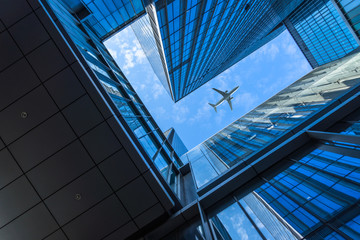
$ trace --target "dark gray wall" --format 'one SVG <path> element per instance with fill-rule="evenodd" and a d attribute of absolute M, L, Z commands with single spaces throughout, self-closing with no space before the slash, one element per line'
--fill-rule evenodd
<path fill-rule="evenodd" d="M 0 10 L 0 217 L 0 239 L 103 239 L 122 239 L 139 231 L 161 217 L 166 217 L 174 204 L 127 134 L 120 122 L 109 108 L 93 82 L 94 76 L 89 68 L 81 64 L 76 54 L 77 50 L 70 47 L 42 6 L 36 0 L 2 0 Z"/>

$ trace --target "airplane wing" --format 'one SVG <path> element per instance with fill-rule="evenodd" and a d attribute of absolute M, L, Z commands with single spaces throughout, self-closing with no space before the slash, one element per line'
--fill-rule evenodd
<path fill-rule="evenodd" d="M 226 93 L 219 90 L 215 88 L 212 89 L 214 90 L 220 94 L 224 97 L 226 96 Z"/>
<path fill-rule="evenodd" d="M 233 110 L 232 107 L 231 99 L 229 99 L 227 100 L 231 110 Z"/>

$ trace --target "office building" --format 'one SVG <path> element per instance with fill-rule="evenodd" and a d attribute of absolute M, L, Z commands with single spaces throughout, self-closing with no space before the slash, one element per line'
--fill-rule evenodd
<path fill-rule="evenodd" d="M 177 154 L 179 156 L 181 156 L 187 152 L 188 150 L 187 148 L 177 133 L 174 128 L 171 128 L 164 132 L 164 134 L 168 141 L 172 146 L 174 150 Z"/>
<path fill-rule="evenodd" d="M 357 36 L 358 38 L 360 37 L 359 26 L 359 14 L 360 2 L 359 4 L 356 0 L 348 1 L 343 1 L 335 0 L 337 1 L 333 1 L 335 7 L 338 8 L 342 16 L 349 27 L 353 35 Z"/>
<path fill-rule="evenodd" d="M 64 0 L 2 0 L 0 12 L 0 239 L 179 239 L 359 239 L 359 143 L 359 107 L 360 53 L 345 53 L 345 57 L 323 64 L 194 149 L 179 157 L 176 150 L 161 131 L 118 66 L 102 43 L 104 39 L 136 19 L 145 16 L 134 29 L 140 29 L 142 24 L 151 24 L 146 39 L 155 38 L 149 45 L 157 50 L 163 45 L 158 32 L 154 32 L 159 1 L 155 5 L 138 0 L 115 1 L 105 0 L 82 1 Z M 259 19 L 270 25 L 274 22 L 263 12 L 251 9 L 267 1 L 252 1 L 258 5 L 234 5 L 225 0 L 219 5 L 188 0 L 189 5 L 216 14 L 229 6 L 241 8 L 248 13 L 260 14 Z M 337 8 L 356 36 L 356 17 L 345 1 L 335 1 Z M 260 36 L 253 46 L 259 47 L 282 31 L 286 13 L 267 33 Z M 275 4 L 269 11 L 294 13 L 301 3 L 296 1 L 288 6 L 282 1 L 270 1 Z M 162 62 L 167 50 L 153 55 Z M 176 1 L 167 3 L 172 10 Z M 296 24 L 291 24 L 302 35 Z"/>
<path fill-rule="evenodd" d="M 351 33 L 354 32 L 352 27 L 347 26 L 348 21 L 342 17 L 342 13 L 338 10 L 338 4 L 333 1 L 321 0 L 314 1 L 306 1 L 287 18 L 284 23 L 298 45 L 313 68 L 338 59 L 348 54 L 358 47 L 360 42 L 358 37 Z"/>
<path fill-rule="evenodd" d="M 359 161 L 360 156 L 358 151 L 359 143 L 358 131 L 359 111 L 357 100 L 359 92 L 360 74 L 360 55 L 357 53 L 317 68 L 277 94 L 195 148 L 191 150 L 182 157 L 191 162 L 193 172 L 199 195 L 207 198 L 211 195 L 230 193 L 232 199 L 211 207 L 208 213 L 209 220 L 213 233 L 221 239 L 242 239 L 243 235 L 248 235 L 250 239 L 358 239 L 360 235 L 358 202 L 360 198 Z"/>
<path fill-rule="evenodd" d="M 179 100 L 234 64 L 261 46 L 258 41 L 264 44 L 278 35 L 284 28 L 282 24 L 283 19 L 301 4 L 302 0 L 293 0 L 286 4 L 282 1 L 183 1 L 177 0 L 167 4 L 166 1 L 155 1 L 158 21 L 165 53 L 167 70 L 169 73 L 174 102 Z"/>
<path fill-rule="evenodd" d="M 358 36 L 354 32 L 358 31 L 358 10 L 356 1 L 306 0 L 278 1 L 274 0 L 260 1 L 186 1 L 176 0 L 168 3 L 164 0 L 159 0 L 155 3 L 162 40 L 164 48 L 167 69 L 170 79 L 170 85 L 164 88 L 171 88 L 174 101 L 178 101 L 190 93 L 273 39 L 287 28 L 313 68 L 343 57 L 358 47 L 360 43 Z M 346 5 L 345 9 L 342 5 Z"/>

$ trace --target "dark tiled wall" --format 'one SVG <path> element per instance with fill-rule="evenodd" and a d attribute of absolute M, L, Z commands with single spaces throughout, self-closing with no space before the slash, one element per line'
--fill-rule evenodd
<path fill-rule="evenodd" d="M 138 231 L 173 208 L 172 202 L 136 149 L 116 118 L 103 100 L 87 72 L 48 16 L 42 5 L 34 0 L 1 0 L 0 15 L 0 239 L 103 239 L 122 239 Z"/>

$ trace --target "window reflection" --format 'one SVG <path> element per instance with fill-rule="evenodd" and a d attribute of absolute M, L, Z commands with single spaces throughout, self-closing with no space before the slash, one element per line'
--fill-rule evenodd
<path fill-rule="evenodd" d="M 283 219 L 281 219 L 271 211 L 273 211 L 270 207 L 266 205 L 256 193 L 251 193 L 237 201 L 234 197 L 234 203 L 218 212 L 216 215 L 211 218 L 210 222 L 213 226 L 213 230 L 215 235 L 219 236 L 219 239 L 223 239 L 227 240 L 234 239 L 267 239 L 269 240 L 274 239 L 285 240 L 298 239 L 299 236 L 294 235 L 295 232 L 290 230 L 288 226 Z"/>
<path fill-rule="evenodd" d="M 242 194 L 238 201 L 235 197 L 228 205 L 214 213 L 210 213 L 214 234 L 220 236 L 224 239 L 244 239 L 247 235 L 251 239 L 332 239 L 342 239 L 347 237 L 351 239 L 360 239 L 360 209 L 358 205 L 360 198 L 360 179 L 358 174 L 360 169 L 360 158 L 356 157 L 357 153 L 341 144 L 328 144 L 324 143 L 318 144 L 316 149 L 312 148 L 310 152 L 304 156 L 294 155 L 286 161 L 291 165 L 277 174 L 265 175 L 261 177 L 263 183 L 252 192 L 244 197 Z"/>
<path fill-rule="evenodd" d="M 301 234 L 305 236 L 313 232 L 317 229 L 323 229 L 325 222 L 333 220 L 345 222 L 347 217 L 341 214 L 344 211 L 353 207 L 360 198 L 360 181 L 352 176 L 354 172 L 358 173 L 360 159 L 340 154 L 340 149 L 330 148 L 327 151 L 320 147 L 297 161 L 289 168 L 274 177 L 256 190 L 258 194 Z M 360 211 L 356 212 L 358 216 Z"/>
<path fill-rule="evenodd" d="M 168 177 L 168 172 L 169 166 L 167 162 L 161 152 L 160 154 L 158 154 L 154 161 L 154 163 L 156 166 L 160 171 L 160 172 L 163 176 L 166 181 Z"/>
<path fill-rule="evenodd" d="M 252 239 L 257 240 L 257 239 L 261 240 L 262 238 L 257 231 L 254 226 L 247 217 L 237 203 L 235 203 L 230 206 L 222 211 L 218 214 L 214 218 L 213 222 L 216 227 L 222 231 L 227 233 L 230 238 L 227 239 L 236 239 L 243 240 Z M 218 221 L 215 219 L 218 218 Z"/>
<path fill-rule="evenodd" d="M 223 167 L 230 168 L 235 165 L 247 166 L 250 162 L 250 158 L 260 151 L 266 149 L 266 147 L 300 125 L 323 109 L 328 105 L 354 86 L 360 82 L 356 68 L 360 68 L 360 54 L 357 53 L 317 68 L 277 94 L 259 106 L 228 126 L 188 153 L 187 156 L 190 162 L 194 162 L 204 154 L 198 154 L 201 148 L 206 148 L 211 150 L 212 154 L 218 158 L 221 164 L 216 164 L 206 158 L 203 159 L 204 165 L 197 164 L 204 171 L 209 171 L 206 178 L 215 177 L 224 172 Z M 360 124 L 356 123 L 346 130 L 346 134 L 358 134 Z M 342 168 L 336 168 L 336 164 L 330 166 L 326 171 L 341 171 L 346 175 L 346 169 Z M 210 181 L 210 179 L 198 179 L 200 186 Z M 325 164 L 321 159 L 317 159 L 315 163 L 321 165 Z M 192 164 L 195 172 L 197 171 L 196 164 Z M 351 146 L 347 144 L 347 148 L 356 148 L 355 146 Z M 195 174 L 195 178 L 201 177 L 201 174 Z M 349 174 L 355 176 L 355 171 Z"/>

